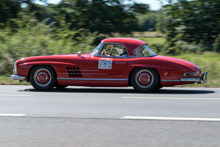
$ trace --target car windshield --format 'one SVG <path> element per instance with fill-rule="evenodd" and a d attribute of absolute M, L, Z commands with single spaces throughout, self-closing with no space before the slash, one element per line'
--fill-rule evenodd
<path fill-rule="evenodd" d="M 145 56 L 149 57 L 147 56 L 153 56 L 157 55 L 154 51 L 145 44 L 146 45 L 143 45 L 134 50 L 135 57 L 136 56 L 141 57 L 143 56 L 147 57 Z"/>
<path fill-rule="evenodd" d="M 91 55 L 98 55 L 98 53 L 101 47 L 102 47 L 102 43 L 101 42 L 98 46 L 89 53 Z"/>

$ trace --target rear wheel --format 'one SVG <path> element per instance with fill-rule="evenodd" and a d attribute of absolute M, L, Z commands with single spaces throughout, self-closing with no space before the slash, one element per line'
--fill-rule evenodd
<path fill-rule="evenodd" d="M 37 66 L 33 67 L 33 68 L 30 73 L 30 81 L 33 87 L 38 90 L 44 91 L 53 89 L 54 86 L 56 82 L 56 76 L 55 72 L 53 68 L 49 66 Z"/>
<path fill-rule="evenodd" d="M 142 92 L 152 92 L 158 89 L 159 87 L 159 76 L 156 70 L 154 69 L 138 68 L 134 70 L 131 75 L 131 83 L 135 90 Z"/>

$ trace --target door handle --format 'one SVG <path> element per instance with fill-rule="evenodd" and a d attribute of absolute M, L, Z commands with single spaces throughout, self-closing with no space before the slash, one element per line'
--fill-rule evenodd
<path fill-rule="evenodd" d="M 125 64 L 125 62 L 116 62 L 116 64 Z"/>

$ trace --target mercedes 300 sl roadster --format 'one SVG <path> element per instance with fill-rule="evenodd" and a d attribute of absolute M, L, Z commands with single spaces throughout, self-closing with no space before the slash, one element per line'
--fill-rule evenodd
<path fill-rule="evenodd" d="M 97 47 L 87 54 L 82 54 L 79 52 L 76 54 L 54 55 L 28 57 L 17 60 L 14 65 L 13 75 L 11 75 L 11 79 L 16 80 L 24 80 L 30 82 L 35 89 L 40 90 L 49 90 L 55 87 L 59 88 L 63 88 L 69 85 L 80 86 L 103 87 L 122 87 L 133 86 L 135 90 L 142 92 L 149 92 L 157 90 L 164 86 L 170 86 L 196 83 L 201 84 L 207 82 L 207 71 L 201 73 L 200 68 L 191 62 L 176 58 L 165 56 L 157 55 L 153 50 L 148 47 L 147 43 L 137 39 L 121 38 L 109 38 L 103 40 Z"/>

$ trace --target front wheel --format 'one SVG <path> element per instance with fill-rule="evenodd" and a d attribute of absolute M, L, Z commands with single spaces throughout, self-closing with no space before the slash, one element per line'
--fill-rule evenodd
<path fill-rule="evenodd" d="M 56 76 L 55 72 L 53 68 L 49 66 L 37 66 L 33 67 L 33 68 L 30 73 L 30 81 L 33 87 L 37 90 L 43 91 L 50 90 L 53 88 L 56 82 Z"/>
<path fill-rule="evenodd" d="M 135 90 L 142 92 L 152 92 L 158 89 L 159 85 L 159 75 L 155 69 L 138 68 L 134 70 L 131 75 L 131 83 Z"/>

